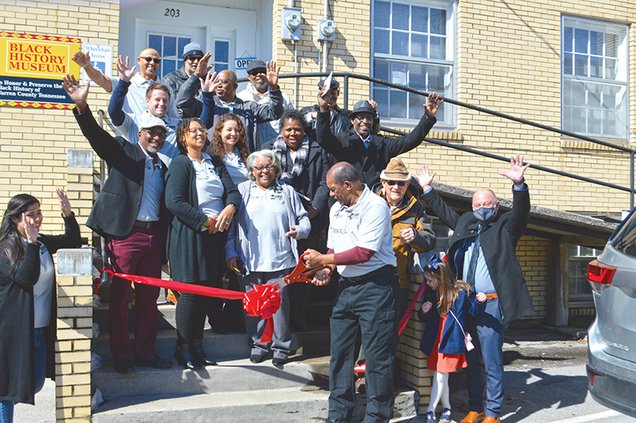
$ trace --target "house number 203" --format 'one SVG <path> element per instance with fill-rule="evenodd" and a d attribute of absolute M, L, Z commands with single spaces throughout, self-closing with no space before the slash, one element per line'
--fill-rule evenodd
<path fill-rule="evenodd" d="M 177 18 L 180 17 L 180 9 L 170 8 L 165 8 L 165 11 L 164 16 L 169 17 Z"/>

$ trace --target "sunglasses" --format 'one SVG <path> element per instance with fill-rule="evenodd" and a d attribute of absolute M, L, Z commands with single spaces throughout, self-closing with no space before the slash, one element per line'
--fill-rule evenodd
<path fill-rule="evenodd" d="M 405 186 L 408 181 L 402 181 L 386 180 L 386 183 L 391 186 L 396 185 L 400 186 L 401 187 Z"/>
<path fill-rule="evenodd" d="M 148 63 L 153 62 L 156 64 L 158 64 L 162 61 L 161 60 L 160 58 L 146 57 L 139 57 L 144 60 Z"/>
<path fill-rule="evenodd" d="M 190 56 L 186 57 L 186 60 L 193 61 L 191 62 L 197 61 L 202 59 L 202 56 Z"/>
<path fill-rule="evenodd" d="M 153 138 L 157 137 L 160 138 L 166 138 L 167 134 L 168 133 L 164 130 L 158 129 L 143 129 Z"/>

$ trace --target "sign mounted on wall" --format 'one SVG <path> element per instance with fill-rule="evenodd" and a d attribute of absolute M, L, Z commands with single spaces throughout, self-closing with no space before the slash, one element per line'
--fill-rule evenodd
<path fill-rule="evenodd" d="M 72 59 L 73 54 L 81 49 L 81 42 L 79 38 L 59 36 L 6 32 L 0 32 L 0 90 L 0 106 L 45 109 L 69 109 L 73 108 L 73 103 L 63 90 L 61 81 L 64 75 L 71 74 L 79 78 L 80 68 Z"/>
<path fill-rule="evenodd" d="M 235 59 L 235 69 L 238 70 L 246 70 L 251 61 L 256 60 L 256 57 L 241 57 Z"/>
<path fill-rule="evenodd" d="M 90 56 L 90 62 L 92 66 L 103 74 L 110 77 L 112 73 L 113 59 L 113 45 L 101 44 L 83 43 L 83 51 Z M 81 83 L 85 84 L 89 79 L 83 70 L 81 73 L 82 78 Z"/>

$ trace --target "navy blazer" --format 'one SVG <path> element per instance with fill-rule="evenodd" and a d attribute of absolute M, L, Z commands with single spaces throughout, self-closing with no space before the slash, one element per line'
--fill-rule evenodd
<path fill-rule="evenodd" d="M 82 132 L 89 142 L 94 151 L 108 164 L 108 178 L 97 197 L 86 223 L 88 227 L 103 237 L 123 238 L 131 234 L 140 207 L 144 183 L 146 155 L 139 144 L 132 144 L 121 137 L 114 137 L 98 125 L 88 107 L 81 115 L 74 107 L 73 112 Z M 162 194 L 160 205 L 160 219 L 164 244 L 166 237 L 169 220 L 169 213 L 165 207 Z M 164 163 L 160 161 L 165 176 L 167 173 L 167 168 Z"/>

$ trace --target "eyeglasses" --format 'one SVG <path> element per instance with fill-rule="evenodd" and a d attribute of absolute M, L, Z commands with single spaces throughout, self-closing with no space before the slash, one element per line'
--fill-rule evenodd
<path fill-rule="evenodd" d="M 146 57 L 139 57 L 144 60 L 148 63 L 153 62 L 156 64 L 160 64 L 161 60 L 160 58 Z"/>
<path fill-rule="evenodd" d="M 185 58 L 187 59 L 186 60 L 194 62 L 202 59 L 202 56 L 189 56 Z"/>
<path fill-rule="evenodd" d="M 373 121 L 374 120 L 374 116 L 370 114 L 357 114 L 359 115 L 355 115 L 354 119 L 361 121 L 365 120 L 369 121 Z"/>
<path fill-rule="evenodd" d="M 270 171 L 275 169 L 274 165 L 266 165 L 262 166 L 253 166 L 253 169 L 257 171 L 269 170 Z"/>
<path fill-rule="evenodd" d="M 168 135 L 167 134 L 165 130 L 155 129 L 156 130 L 148 129 L 144 129 L 150 136 L 154 138 L 155 137 L 164 138 Z"/>
<path fill-rule="evenodd" d="M 390 186 L 397 185 L 401 187 L 405 186 L 408 181 L 401 181 L 389 180 L 384 181 Z"/>
<path fill-rule="evenodd" d="M 188 128 L 188 130 L 191 134 L 200 133 L 206 133 L 207 131 L 205 128 L 201 127 L 197 128 Z"/>
<path fill-rule="evenodd" d="M 249 75 L 255 76 L 259 74 L 266 74 L 266 70 L 264 69 L 257 69 L 250 72 L 249 71 Z"/>

